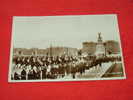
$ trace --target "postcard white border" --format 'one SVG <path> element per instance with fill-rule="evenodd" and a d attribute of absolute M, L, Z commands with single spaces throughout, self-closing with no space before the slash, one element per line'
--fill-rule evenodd
<path fill-rule="evenodd" d="M 118 41 L 120 45 L 120 51 L 122 59 L 122 64 L 124 76 L 122 77 L 118 77 L 102 78 L 93 78 L 85 79 L 87 78 L 83 79 L 85 78 L 79 79 L 53 79 L 37 80 L 11 80 L 11 67 L 12 63 L 13 47 L 13 40 L 14 34 L 13 30 L 15 29 L 15 25 L 14 21 L 15 17 L 45 17 L 43 16 L 13 16 L 12 19 L 12 25 L 11 42 L 10 51 L 10 55 L 9 59 L 10 58 L 9 66 L 8 70 L 9 68 L 8 75 L 8 82 L 14 83 L 15 82 L 63 82 L 72 81 L 70 82 L 77 81 L 90 81 L 105 80 L 117 80 L 126 79 L 125 67 L 124 62 L 123 52 L 121 42 L 121 38 L 119 30 L 118 19 L 117 14 L 92 14 L 94 15 L 90 14 L 91 15 L 87 14 L 89 15 L 57 15 L 60 16 L 97 16 L 110 15 L 115 16 L 116 25 L 118 33 L 117 31 L 117 35 L 119 39 Z"/>

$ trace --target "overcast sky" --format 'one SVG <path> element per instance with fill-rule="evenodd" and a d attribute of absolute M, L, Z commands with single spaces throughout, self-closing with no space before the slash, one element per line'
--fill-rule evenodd
<path fill-rule="evenodd" d="M 51 16 L 25 17 L 16 17 L 16 15 L 13 19 L 13 46 L 19 48 L 47 48 L 51 45 L 50 44 L 53 46 L 64 46 L 76 48 L 82 48 L 82 42 L 88 41 L 92 41 L 96 42 L 97 40 L 98 32 L 101 32 L 101 36 L 103 37 L 103 41 L 110 40 L 114 40 L 119 41 L 119 33 L 117 23 L 117 19 L 116 15 L 80 15 L 75 16 Z"/>

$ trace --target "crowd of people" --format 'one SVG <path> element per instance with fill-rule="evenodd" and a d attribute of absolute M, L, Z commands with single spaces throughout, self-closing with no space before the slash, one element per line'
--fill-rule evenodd
<path fill-rule="evenodd" d="M 12 60 L 11 78 L 13 80 L 35 80 L 52 79 L 57 79 L 62 78 L 68 75 L 72 75 L 71 76 L 74 80 L 76 73 L 80 73 L 81 75 L 86 72 L 84 71 L 87 70 L 90 68 L 97 66 L 97 65 L 102 66 L 102 63 L 112 61 L 110 62 L 119 61 L 121 60 L 121 57 L 105 57 L 97 59 L 95 56 L 87 57 L 83 57 L 79 56 L 75 57 L 71 56 L 58 56 L 54 57 L 42 56 L 14 56 Z"/>

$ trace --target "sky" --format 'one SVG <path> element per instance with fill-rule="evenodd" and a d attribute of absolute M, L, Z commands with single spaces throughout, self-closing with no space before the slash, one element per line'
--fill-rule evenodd
<path fill-rule="evenodd" d="M 41 48 L 41 49 L 50 47 L 50 45 L 55 46 L 59 46 L 59 47 L 63 46 L 65 47 L 82 48 L 82 43 L 88 41 L 88 42 L 91 41 L 95 42 L 97 41 L 98 33 L 101 32 L 101 35 L 103 39 L 103 41 L 109 40 L 113 40 L 120 41 L 119 34 L 118 26 L 117 21 L 117 16 L 112 14 L 113 15 L 78 15 L 70 16 L 72 15 L 62 16 L 34 16 L 26 17 L 18 16 L 14 16 L 13 19 L 12 37 L 13 47 L 18 48 Z"/>

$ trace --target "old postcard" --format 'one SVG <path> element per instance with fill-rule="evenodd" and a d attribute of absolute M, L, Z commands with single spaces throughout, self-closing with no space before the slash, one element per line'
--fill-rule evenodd
<path fill-rule="evenodd" d="M 13 16 L 12 34 L 11 49 L 10 54 L 9 77 L 9 82 L 30 82 L 53 81 L 72 81 L 93 80 L 103 80 L 122 79 L 126 79 L 125 73 L 125 69 L 123 60 L 121 43 L 119 34 L 119 30 L 117 20 L 117 15 L 112 14 L 103 15 L 82 15 L 48 16 Z"/>

